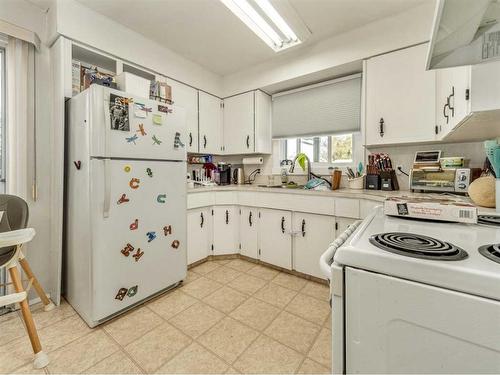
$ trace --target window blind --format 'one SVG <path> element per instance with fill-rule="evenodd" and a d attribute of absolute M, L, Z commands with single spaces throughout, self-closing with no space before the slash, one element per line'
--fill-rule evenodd
<path fill-rule="evenodd" d="M 350 76 L 273 95 L 273 108 L 272 112 L 273 138 L 283 138 L 353 132 L 360 130 L 361 92 L 361 73 Z"/>

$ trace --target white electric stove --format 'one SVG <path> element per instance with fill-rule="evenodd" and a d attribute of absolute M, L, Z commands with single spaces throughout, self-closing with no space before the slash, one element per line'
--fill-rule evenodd
<path fill-rule="evenodd" d="M 332 244 L 322 257 L 322 268 L 331 280 L 333 318 L 333 373 L 348 373 L 500 373 L 500 226 L 495 226 L 495 218 L 486 220 L 480 225 L 422 221 L 385 216 L 380 206 L 362 222 L 358 222 Z"/>

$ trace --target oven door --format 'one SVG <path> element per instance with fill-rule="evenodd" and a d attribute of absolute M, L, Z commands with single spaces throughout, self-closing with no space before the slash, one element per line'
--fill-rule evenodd
<path fill-rule="evenodd" d="M 387 276 L 346 267 L 344 280 L 345 316 L 345 368 L 347 373 L 500 373 L 500 302 Z"/>

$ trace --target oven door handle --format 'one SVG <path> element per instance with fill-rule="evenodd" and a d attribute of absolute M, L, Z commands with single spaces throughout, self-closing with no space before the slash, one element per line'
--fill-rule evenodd
<path fill-rule="evenodd" d="M 336 251 L 340 246 L 342 246 L 347 239 L 357 228 L 362 222 L 362 220 L 358 220 L 351 225 L 333 242 L 330 245 L 327 249 L 321 256 L 319 262 L 320 268 L 322 272 L 327 278 L 331 283 L 332 276 L 331 265 L 333 262 L 333 258 Z"/>

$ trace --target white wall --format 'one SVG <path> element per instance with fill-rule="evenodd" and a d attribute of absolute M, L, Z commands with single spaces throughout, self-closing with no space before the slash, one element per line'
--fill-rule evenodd
<path fill-rule="evenodd" d="M 57 288 L 58 278 L 54 270 L 56 266 L 53 262 L 52 253 L 59 250 L 52 247 L 51 228 L 52 221 L 50 200 L 51 188 L 51 162 L 49 133 L 52 122 L 51 76 L 48 72 L 50 65 L 48 49 L 44 43 L 46 39 L 46 13 L 39 8 L 24 0 L 0 0 L 0 19 L 37 33 L 43 44 L 35 56 L 36 74 L 36 123 L 37 129 L 36 144 L 37 156 L 36 161 L 38 198 L 35 202 L 31 197 L 26 197 L 30 210 L 30 216 L 29 225 L 36 229 L 37 235 L 27 248 L 27 257 L 35 273 L 47 292 L 53 294 Z M 28 163 L 28 180 L 31 181 L 34 171 L 34 162 L 31 156 Z M 33 132 L 30 132 L 28 139 L 33 139 Z M 29 145 L 29 150 L 33 152 L 33 146 Z"/>
<path fill-rule="evenodd" d="M 101 50 L 120 58 L 134 63 L 193 86 L 218 96 L 222 95 L 222 80 L 220 76 L 160 45 L 116 22 L 82 5 L 74 0 L 57 0 L 55 10 L 53 6 L 49 11 L 49 17 L 57 22 L 55 29 L 59 34 Z M 54 18 L 53 12 L 57 12 Z"/>
<path fill-rule="evenodd" d="M 294 51 L 285 52 L 280 56 L 268 61 L 254 66 L 249 69 L 223 77 L 223 95 L 227 96 L 257 88 L 262 88 L 299 77 L 312 74 L 363 59 L 368 57 L 404 47 L 416 44 L 429 40 L 434 9 L 434 3 L 426 3 L 406 12 L 370 23 L 362 27 Z"/>

